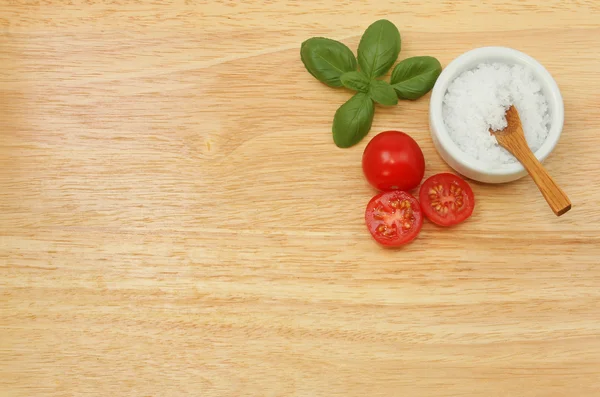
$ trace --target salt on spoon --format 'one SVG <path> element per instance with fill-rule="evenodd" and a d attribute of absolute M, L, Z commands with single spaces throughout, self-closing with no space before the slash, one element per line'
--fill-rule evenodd
<path fill-rule="evenodd" d="M 512 104 L 506 112 L 506 117 L 507 125 L 503 130 L 495 131 L 490 130 L 500 145 L 514 155 L 521 163 L 530 175 L 554 213 L 559 216 L 565 213 L 571 209 L 571 202 L 565 193 L 555 182 L 532 152 L 525 138 L 519 114 L 516 108 Z"/>

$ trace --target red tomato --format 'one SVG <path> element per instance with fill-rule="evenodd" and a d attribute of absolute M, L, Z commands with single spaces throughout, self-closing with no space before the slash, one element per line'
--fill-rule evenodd
<path fill-rule="evenodd" d="M 418 201 L 411 194 L 401 191 L 392 191 L 379 194 L 373 197 L 368 204 L 366 209 L 365 216 L 367 227 L 374 238 L 380 244 L 393 247 L 403 245 L 413 240 L 419 233 L 421 229 L 423 220 L 420 207 Z"/>
<path fill-rule="evenodd" d="M 458 176 L 450 173 L 441 173 L 428 178 L 421 187 L 419 195 L 422 210 L 426 217 L 432 222 L 441 226 L 449 226 L 458 224 L 470 217 L 473 211 L 475 203 L 473 191 L 467 182 Z"/>
<path fill-rule="evenodd" d="M 380 133 L 373 138 L 366 147 L 362 159 L 362 167 L 366 178 L 371 185 L 380 191 L 400 190 L 407 191 L 417 187 L 424 176 L 425 164 L 423 153 L 415 140 L 405 133 L 398 131 L 386 131 Z"/>

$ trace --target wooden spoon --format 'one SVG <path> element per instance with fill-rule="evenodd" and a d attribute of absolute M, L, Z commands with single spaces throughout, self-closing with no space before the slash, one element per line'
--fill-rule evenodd
<path fill-rule="evenodd" d="M 515 156 L 522 164 L 534 181 L 554 213 L 558 216 L 562 215 L 571 209 L 571 202 L 567 196 L 551 177 L 530 149 L 525 138 L 520 118 L 517 110 L 513 105 L 506 111 L 507 128 L 497 131 L 489 130 L 496 138 L 499 144 Z"/>

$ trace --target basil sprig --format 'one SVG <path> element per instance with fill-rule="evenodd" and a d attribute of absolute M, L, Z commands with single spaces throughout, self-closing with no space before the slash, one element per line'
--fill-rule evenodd
<path fill-rule="evenodd" d="M 332 87 L 343 87 L 358 92 L 338 109 L 335 114 L 332 128 L 333 140 L 338 147 L 346 148 L 355 145 L 367 135 L 371 127 L 374 115 L 374 102 L 386 106 L 396 105 L 399 99 L 416 100 L 430 91 L 442 70 L 441 65 L 437 59 L 428 56 L 408 58 L 397 64 L 392 73 L 390 83 L 378 78 L 386 74 L 397 60 L 401 47 L 400 33 L 394 24 L 387 20 L 379 20 L 370 25 L 361 37 L 356 58 L 350 49 L 340 42 L 322 37 L 312 37 L 301 44 L 301 59 L 308 72 L 318 80 Z"/>

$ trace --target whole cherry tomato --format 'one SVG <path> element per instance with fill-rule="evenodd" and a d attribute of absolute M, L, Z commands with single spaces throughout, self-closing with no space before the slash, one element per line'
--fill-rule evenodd
<path fill-rule="evenodd" d="M 372 186 L 381 191 L 401 190 L 406 191 L 416 188 L 420 183 L 424 175 L 425 165 L 423 153 L 415 140 L 405 133 L 398 131 L 386 131 L 378 134 L 366 146 L 362 159 L 362 166 L 365 177 Z"/>

